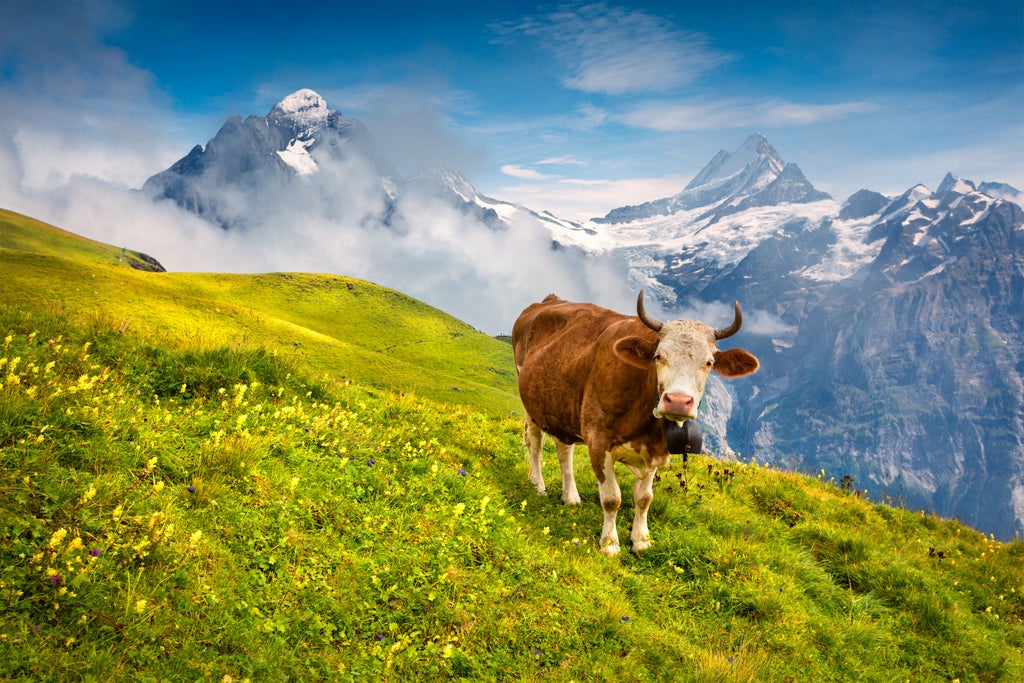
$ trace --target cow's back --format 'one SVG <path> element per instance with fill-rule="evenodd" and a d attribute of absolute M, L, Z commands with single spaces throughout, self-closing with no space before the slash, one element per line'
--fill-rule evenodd
<path fill-rule="evenodd" d="M 602 352 L 599 342 L 609 329 L 627 323 L 631 318 L 592 304 L 568 302 L 550 294 L 544 300 L 525 309 L 513 327 L 512 340 L 518 375 L 520 397 L 529 416 L 545 431 L 566 442 L 578 441 L 582 436 L 581 412 L 584 398 L 596 360 Z"/>
<path fill-rule="evenodd" d="M 512 341 L 516 365 L 520 368 L 543 358 L 546 363 L 561 363 L 575 357 L 586 357 L 593 352 L 593 341 L 610 325 L 626 318 L 622 315 L 593 304 L 568 302 L 552 294 L 539 303 L 532 304 L 523 311 L 513 326 Z"/>

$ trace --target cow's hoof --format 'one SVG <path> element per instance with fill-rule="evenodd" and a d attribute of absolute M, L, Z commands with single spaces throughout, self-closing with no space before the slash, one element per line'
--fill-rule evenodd
<path fill-rule="evenodd" d="M 634 554 L 638 554 L 646 550 L 652 546 L 652 542 L 648 537 L 647 539 L 635 540 L 632 543 L 632 551 Z"/>
<path fill-rule="evenodd" d="M 620 555 L 620 547 L 618 543 L 609 539 L 608 541 L 603 541 L 600 548 L 600 552 L 610 557 Z"/>
<path fill-rule="evenodd" d="M 574 492 L 568 495 L 563 494 L 562 499 L 563 503 L 567 505 L 581 505 L 581 499 L 579 494 Z"/>

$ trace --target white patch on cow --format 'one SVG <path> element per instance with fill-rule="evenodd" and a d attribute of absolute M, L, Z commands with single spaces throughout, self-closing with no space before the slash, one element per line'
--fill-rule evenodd
<path fill-rule="evenodd" d="M 668 465 L 670 461 L 670 455 L 651 457 L 645 446 L 638 451 L 629 443 L 613 447 L 610 453 L 616 462 L 620 462 L 627 466 L 634 475 L 638 477 L 644 476 L 648 470 Z"/>
<path fill-rule="evenodd" d="M 600 551 L 609 556 L 619 555 L 620 547 L 616 524 L 617 512 L 621 504 L 621 492 L 615 477 L 614 466 L 616 459 L 612 452 L 606 454 L 603 467 L 604 481 L 599 483 L 599 495 L 604 516 L 603 527 L 600 542 Z"/>
<path fill-rule="evenodd" d="M 695 419 L 712 367 L 716 348 L 713 328 L 701 322 L 690 320 L 678 320 L 665 323 L 659 334 L 660 338 L 655 362 L 660 393 L 658 404 L 653 410 L 655 417 L 672 419 L 683 418 Z M 673 396 L 687 396 L 693 398 L 692 409 L 688 414 L 670 413 L 665 409 L 666 397 Z"/>
<path fill-rule="evenodd" d="M 650 539 L 647 518 L 647 514 L 653 499 L 653 481 L 657 469 L 652 467 L 647 472 L 645 476 L 636 478 L 634 489 L 634 504 L 635 508 L 633 525 L 631 535 L 632 549 L 635 554 L 650 547 L 652 543 Z"/>
<path fill-rule="evenodd" d="M 612 448 L 607 459 L 611 462 L 623 462 L 635 477 L 634 492 L 634 517 L 631 534 L 632 550 L 635 554 L 651 547 L 647 517 L 647 513 L 653 499 L 653 480 L 659 466 L 668 464 L 670 456 L 652 458 L 645 447 L 637 451 L 629 443 Z M 605 473 L 607 478 L 608 467 L 606 463 Z M 605 522 L 607 530 L 607 511 L 606 511 Z"/>

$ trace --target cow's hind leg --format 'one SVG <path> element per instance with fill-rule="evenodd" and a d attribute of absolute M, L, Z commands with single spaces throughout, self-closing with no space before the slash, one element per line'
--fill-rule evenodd
<path fill-rule="evenodd" d="M 573 505 L 577 505 L 581 503 L 581 499 L 578 492 L 575 481 L 573 467 L 573 460 L 574 444 L 570 443 L 566 444 L 556 439 L 556 449 L 560 467 L 562 482 L 562 492 L 561 499 L 566 504 Z"/>
<path fill-rule="evenodd" d="M 536 486 L 539 495 L 546 495 L 547 491 L 542 472 L 542 452 L 543 432 L 528 416 L 526 419 L 524 440 L 529 451 L 529 480 Z"/>

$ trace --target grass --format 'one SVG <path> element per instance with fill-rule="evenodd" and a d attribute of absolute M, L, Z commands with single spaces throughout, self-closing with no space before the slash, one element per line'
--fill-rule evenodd
<path fill-rule="evenodd" d="M 4 287 L 0 328 L 0 680 L 659 680 L 710 681 L 815 680 L 1010 681 L 1024 678 L 1024 544 L 998 542 L 960 524 L 867 500 L 847 481 L 787 473 L 752 463 L 696 456 L 661 470 L 650 518 L 655 545 L 643 555 L 607 558 L 597 550 L 602 515 L 585 453 L 576 459 L 583 506 L 564 507 L 556 494 L 539 498 L 529 483 L 518 415 L 498 405 L 437 401 L 380 374 L 370 383 L 320 369 L 305 355 L 261 343 L 265 329 L 243 343 L 207 329 L 200 344 L 174 330 L 133 324 L 120 332 L 114 317 L 11 298 Z M 358 348 L 425 338 L 422 330 L 449 325 L 395 294 L 396 310 L 380 332 L 354 326 L 347 342 Z M 313 302 L 327 278 L 263 276 L 266 286 L 308 286 L 286 298 L 313 318 L 302 330 L 329 329 L 331 313 Z M 444 374 L 448 348 L 413 343 L 405 362 Z M 221 282 L 219 304 L 241 312 L 259 300 L 242 301 Z M 470 368 L 491 365 L 488 344 L 480 361 L 464 348 L 454 354 Z M 180 329 L 202 317 L 202 306 L 179 306 Z M 54 274 L 83 260 L 61 258 L 47 266 Z M 631 510 L 631 486 L 624 486 L 623 528 Z M 5 270 L 21 250 L 0 251 Z M 424 320 L 402 323 L 404 305 Z M 453 346 L 473 342 L 469 334 L 449 340 Z M 214 285 L 199 282 L 195 299 Z"/>
<path fill-rule="evenodd" d="M 426 397 L 509 413 L 518 411 L 514 366 L 506 344 L 403 294 L 363 281 L 339 276 L 302 274 L 233 275 L 190 273 L 155 273 L 136 270 L 120 259 L 122 250 L 92 242 L 18 214 L 0 211 L 0 301 L 69 317 L 80 322 L 96 324 L 174 348 L 213 349 L 260 349 L 300 365 L 308 374 L 400 391 L 409 390 Z"/>

